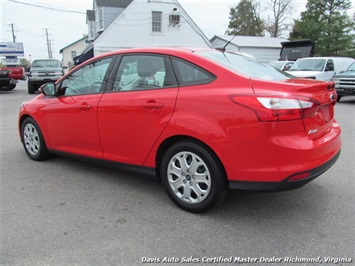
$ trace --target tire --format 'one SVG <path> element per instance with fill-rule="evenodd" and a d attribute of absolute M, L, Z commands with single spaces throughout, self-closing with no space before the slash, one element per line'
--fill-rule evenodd
<path fill-rule="evenodd" d="M 25 150 L 28 156 L 32 159 L 38 161 L 44 160 L 48 158 L 49 158 L 49 153 L 46 146 L 42 133 L 39 127 L 35 121 L 32 118 L 28 117 L 23 122 L 21 126 L 21 139 Z"/>
<path fill-rule="evenodd" d="M 28 93 L 30 94 L 34 94 L 36 92 L 36 88 L 28 79 Z"/>
<path fill-rule="evenodd" d="M 186 140 L 176 143 L 169 148 L 163 156 L 160 169 L 161 179 L 165 190 L 172 201 L 181 208 L 189 212 L 196 213 L 201 213 L 209 210 L 216 205 L 224 201 L 228 194 L 228 181 L 223 166 L 215 154 L 207 147 L 198 142 Z"/>
<path fill-rule="evenodd" d="M 337 102 L 339 102 L 342 97 L 343 96 L 339 95 L 337 97 Z"/>
<path fill-rule="evenodd" d="M 13 90 L 16 86 L 16 84 L 9 84 L 7 85 L 2 87 L 3 92 L 4 91 L 8 91 Z"/>

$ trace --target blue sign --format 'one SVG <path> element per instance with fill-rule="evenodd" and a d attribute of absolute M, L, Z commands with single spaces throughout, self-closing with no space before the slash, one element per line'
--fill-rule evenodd
<path fill-rule="evenodd" d="M 1 42 L 0 45 L 0 56 L 24 56 L 24 52 L 23 43 L 17 43 L 5 42 Z"/>

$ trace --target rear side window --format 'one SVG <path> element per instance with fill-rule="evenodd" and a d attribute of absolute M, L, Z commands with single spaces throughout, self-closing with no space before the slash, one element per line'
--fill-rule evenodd
<path fill-rule="evenodd" d="M 174 68 L 177 74 L 178 79 L 180 85 L 196 85 L 209 83 L 213 81 L 216 77 L 212 74 L 201 68 L 193 64 L 183 60 L 174 58 L 173 61 Z"/>

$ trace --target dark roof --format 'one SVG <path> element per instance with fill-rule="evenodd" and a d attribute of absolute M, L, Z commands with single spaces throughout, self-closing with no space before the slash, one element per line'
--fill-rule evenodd
<path fill-rule="evenodd" d="M 86 11 L 87 17 L 87 19 L 90 21 L 95 21 L 95 12 L 92 10 L 88 10 Z"/>
<path fill-rule="evenodd" d="M 117 7 L 125 8 L 134 0 L 96 0 L 96 5 L 99 6 Z"/>

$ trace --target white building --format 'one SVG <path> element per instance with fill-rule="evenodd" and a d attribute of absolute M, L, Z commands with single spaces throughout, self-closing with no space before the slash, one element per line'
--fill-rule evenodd
<path fill-rule="evenodd" d="M 89 35 L 92 45 L 88 46 L 83 53 L 82 57 L 76 59 L 77 63 L 84 61 L 88 58 L 84 53 L 92 53 L 96 55 L 115 50 L 137 47 L 177 46 L 194 47 L 212 47 L 209 40 L 182 7 L 177 0 L 94 0 L 93 11 L 87 11 L 87 20 Z"/>
<path fill-rule="evenodd" d="M 88 37 L 89 36 L 85 35 L 83 37 L 76 41 L 66 46 L 60 50 L 60 54 L 62 54 L 62 65 L 68 67 L 67 71 L 73 67 L 74 65 L 74 58 L 79 55 L 80 55 L 87 45 L 88 43 Z"/>
<path fill-rule="evenodd" d="M 285 42 L 288 40 L 281 38 L 267 37 L 247 36 L 221 35 L 216 35 L 210 40 L 214 48 L 222 48 L 225 46 L 226 51 L 231 51 L 251 54 L 259 61 L 264 62 L 277 61 L 280 57 L 281 48 L 282 48 L 281 42 Z"/>

